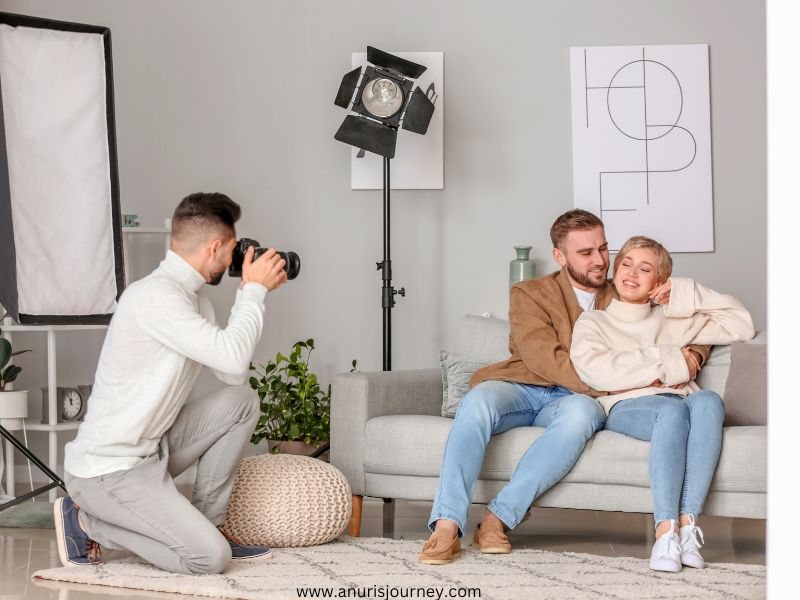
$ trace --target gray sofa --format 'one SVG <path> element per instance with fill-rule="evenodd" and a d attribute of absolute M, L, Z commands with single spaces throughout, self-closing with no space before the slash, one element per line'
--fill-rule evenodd
<path fill-rule="evenodd" d="M 354 505 L 350 535 L 359 536 L 361 499 L 365 496 L 387 499 L 434 500 L 444 445 L 453 420 L 442 416 L 443 372 L 437 369 L 342 374 L 335 377 L 332 384 L 331 429 L 331 463 L 344 473 L 353 489 Z M 535 506 L 647 513 L 652 512 L 647 463 L 649 443 L 608 431 L 600 431 L 589 440 L 581 457 L 566 477 L 538 499 Z M 765 424 L 725 426 L 722 452 L 705 509 L 707 515 L 766 519 L 767 433 Z M 521 455 L 544 430 L 539 427 L 517 428 L 493 437 L 486 451 L 484 464 L 472 498 L 475 503 L 488 503 L 509 479 Z M 502 319 L 467 315 L 461 323 L 455 354 L 479 363 L 495 362 L 508 357 L 508 322 Z M 729 379 L 732 352 L 730 346 L 715 346 L 697 381 L 703 388 L 720 392 L 726 404 L 726 413 L 742 413 L 741 407 L 728 409 L 728 397 L 734 397 Z M 748 372 L 734 389 L 747 388 L 745 414 L 755 413 L 765 423 L 766 391 L 757 384 L 753 393 L 754 380 L 765 382 L 766 336 L 762 333 L 749 343 L 758 345 L 760 361 L 747 356 L 749 367 L 758 369 L 757 377 Z M 462 383 L 469 373 L 462 373 Z"/>

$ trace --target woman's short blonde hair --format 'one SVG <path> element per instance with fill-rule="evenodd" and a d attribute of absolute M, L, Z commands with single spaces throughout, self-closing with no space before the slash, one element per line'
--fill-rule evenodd
<path fill-rule="evenodd" d="M 632 250 L 642 248 L 648 248 L 654 251 L 657 257 L 657 262 L 656 267 L 660 282 L 666 282 L 672 272 L 673 265 L 671 256 L 664 246 L 652 239 L 644 236 L 634 236 L 627 240 L 619 251 L 614 260 L 614 273 L 616 274 L 619 265 L 626 255 Z"/>

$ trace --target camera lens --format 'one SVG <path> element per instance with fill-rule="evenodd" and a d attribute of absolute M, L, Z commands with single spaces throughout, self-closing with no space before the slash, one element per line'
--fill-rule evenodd
<path fill-rule="evenodd" d="M 245 255 L 250 246 L 255 246 L 253 260 L 256 260 L 267 251 L 267 248 L 261 247 L 258 241 L 247 238 L 242 238 L 237 243 L 234 249 L 232 261 L 228 271 L 230 276 L 235 277 L 242 277 L 242 267 Z M 287 252 L 277 251 L 277 253 L 285 262 L 284 270 L 287 272 L 287 278 L 291 280 L 295 279 L 299 274 L 301 263 L 298 254 L 291 251 Z"/>
<path fill-rule="evenodd" d="M 280 256 L 285 260 L 286 264 L 284 268 L 287 273 L 287 278 L 291 280 L 295 279 L 299 273 L 301 264 L 299 256 L 294 252 L 291 251 L 287 252 L 279 252 Z"/>

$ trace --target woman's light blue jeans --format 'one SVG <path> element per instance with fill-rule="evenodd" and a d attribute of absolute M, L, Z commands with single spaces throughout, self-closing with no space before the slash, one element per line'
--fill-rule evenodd
<path fill-rule="evenodd" d="M 448 519 L 456 523 L 462 536 L 476 481 L 480 473 L 486 447 L 492 435 L 517 427 L 541 427 L 546 429 L 521 458 L 509 482 L 488 506 L 489 510 L 511 529 L 520 523 L 534 500 L 567 474 L 583 450 L 585 443 L 604 423 L 605 414 L 598 402 L 589 396 L 575 394 L 564 388 L 556 386 L 547 387 L 500 381 L 486 381 L 476 386 L 465 395 L 458 409 L 445 446 L 441 474 L 429 524 L 432 531 L 438 519 Z"/>
<path fill-rule="evenodd" d="M 605 428 L 637 439 L 651 442 L 649 453 L 649 473 L 656 525 L 664 520 L 677 519 L 680 514 L 700 516 L 721 452 L 724 409 L 720 396 L 713 391 L 701 390 L 684 397 L 674 394 L 658 394 L 620 401 L 612 407 L 607 419 Z"/>

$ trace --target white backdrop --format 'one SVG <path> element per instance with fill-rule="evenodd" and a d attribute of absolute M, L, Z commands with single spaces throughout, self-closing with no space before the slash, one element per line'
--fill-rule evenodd
<path fill-rule="evenodd" d="M 0 73 L 15 241 L 19 313 L 35 315 L 89 315 L 114 313 L 117 290 L 113 233 L 109 148 L 106 109 L 106 80 L 103 37 L 99 34 L 0 25 Z"/>

